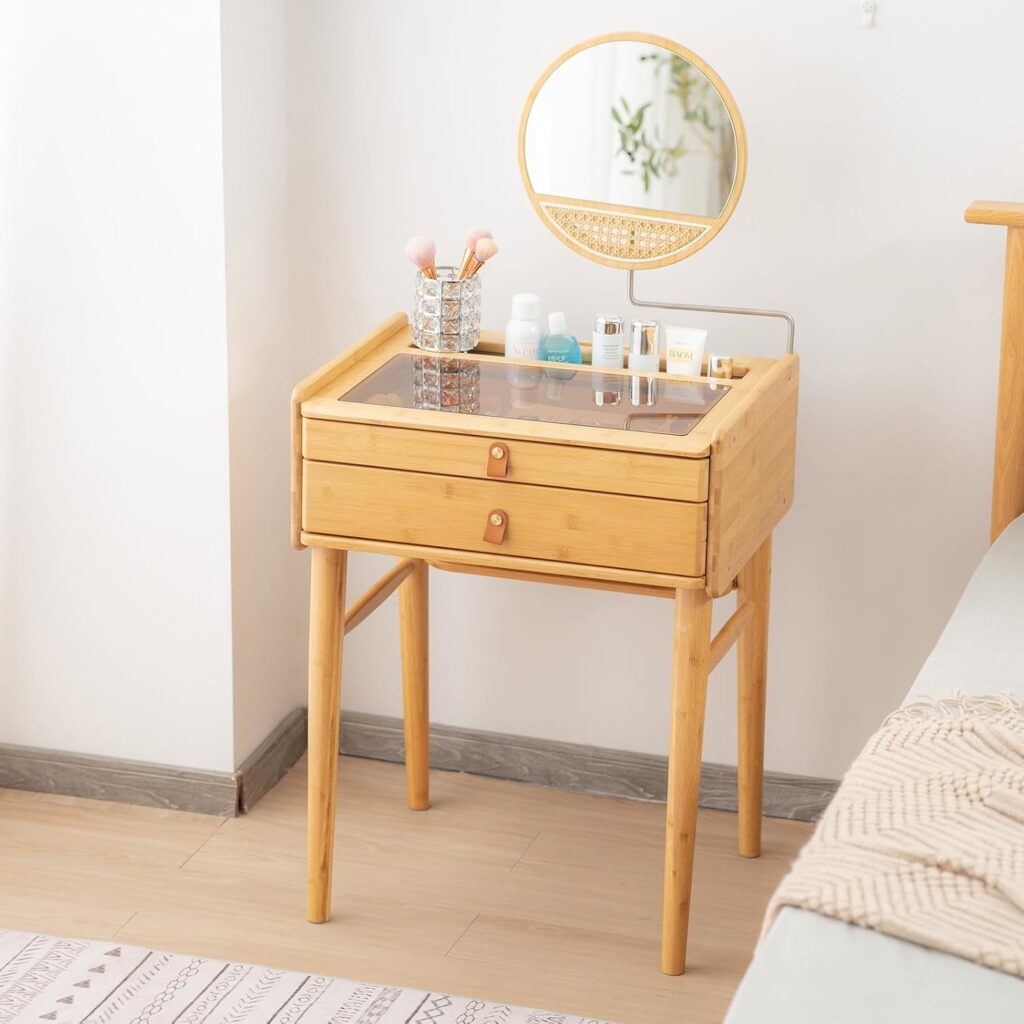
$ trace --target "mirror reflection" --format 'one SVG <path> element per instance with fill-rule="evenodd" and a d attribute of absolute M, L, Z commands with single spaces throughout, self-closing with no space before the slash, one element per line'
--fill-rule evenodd
<path fill-rule="evenodd" d="M 538 90 L 526 120 L 524 144 L 526 169 L 533 191 L 541 195 L 712 219 L 723 214 L 735 183 L 737 162 L 736 132 L 726 103 L 708 76 L 684 56 L 651 42 L 615 39 L 583 49 L 558 65 Z"/>

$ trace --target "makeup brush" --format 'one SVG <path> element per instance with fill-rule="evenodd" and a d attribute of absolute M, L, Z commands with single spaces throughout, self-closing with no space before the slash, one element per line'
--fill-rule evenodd
<path fill-rule="evenodd" d="M 465 240 L 465 250 L 462 262 L 457 277 L 458 280 L 462 280 L 465 276 L 470 264 L 474 257 L 475 247 L 478 241 L 483 238 L 493 239 L 493 235 L 489 229 L 478 227 L 470 230 L 467 234 Z"/>
<path fill-rule="evenodd" d="M 424 236 L 417 235 L 410 238 L 405 247 L 405 255 L 411 263 L 419 268 L 425 277 L 433 280 L 437 279 L 436 266 L 436 245 L 432 240 Z"/>
<path fill-rule="evenodd" d="M 489 238 L 481 238 L 476 242 L 473 255 L 465 272 L 460 279 L 467 280 L 475 276 L 482 266 L 494 256 L 498 250 L 493 240 Z"/>

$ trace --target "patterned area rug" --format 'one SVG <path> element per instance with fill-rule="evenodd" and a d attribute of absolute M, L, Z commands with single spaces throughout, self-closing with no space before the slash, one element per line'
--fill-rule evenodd
<path fill-rule="evenodd" d="M 99 943 L 0 930 L 0 1024 L 47 1021 L 63 1024 L 311 1024 L 606 1024 L 610 1022 L 453 996 L 448 994 L 366 984 L 333 978 L 159 952 L 110 942 Z"/>

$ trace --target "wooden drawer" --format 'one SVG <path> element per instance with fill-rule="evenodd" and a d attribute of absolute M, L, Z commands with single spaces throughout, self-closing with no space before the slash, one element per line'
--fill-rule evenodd
<path fill-rule="evenodd" d="M 708 460 L 655 455 L 518 440 L 501 440 L 508 450 L 508 472 L 501 482 L 522 483 L 698 502 L 708 500 Z M 488 450 L 498 439 L 482 436 L 303 418 L 303 456 L 307 459 L 487 479 Z"/>
<path fill-rule="evenodd" d="M 482 552 L 699 577 L 704 573 L 707 505 L 531 485 L 311 461 L 303 461 L 302 525 L 307 532 Z M 483 539 L 488 515 L 499 508 L 507 515 L 507 530 L 502 544 L 492 544 Z"/>

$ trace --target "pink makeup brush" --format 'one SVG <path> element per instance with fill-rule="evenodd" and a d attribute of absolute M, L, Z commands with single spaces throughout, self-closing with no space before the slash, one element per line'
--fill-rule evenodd
<path fill-rule="evenodd" d="M 417 235 L 410 238 L 405 247 L 405 255 L 411 263 L 419 268 L 425 277 L 436 280 L 436 245 L 432 240 L 424 236 Z"/>
<path fill-rule="evenodd" d="M 493 235 L 489 229 L 478 227 L 470 230 L 467 234 L 465 240 L 465 250 L 463 259 L 457 277 L 458 281 L 464 279 L 471 262 L 474 258 L 476 243 L 483 238 L 492 239 Z"/>
<path fill-rule="evenodd" d="M 477 241 L 467 269 L 460 279 L 467 280 L 475 276 L 482 266 L 498 252 L 497 246 L 491 238 L 484 237 Z"/>

